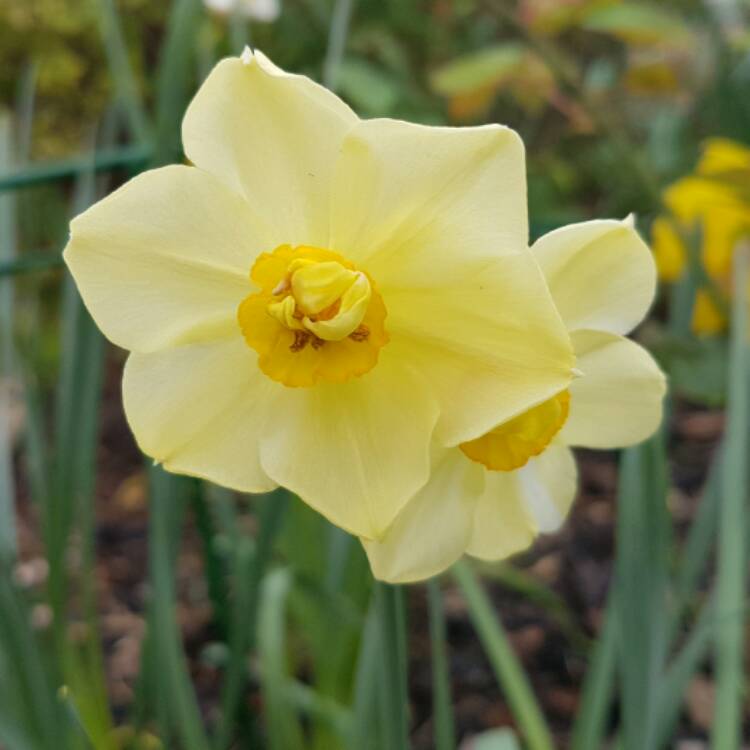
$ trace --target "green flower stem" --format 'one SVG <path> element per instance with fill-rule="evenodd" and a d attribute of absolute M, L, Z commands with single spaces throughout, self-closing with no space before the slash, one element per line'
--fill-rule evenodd
<path fill-rule="evenodd" d="M 469 564 L 464 561 L 460 561 L 452 567 L 452 572 L 464 595 L 474 624 L 499 683 L 504 691 L 519 727 L 524 736 L 529 750 L 552 750 L 555 746 L 539 705 L 534 696 L 529 682 L 487 597 Z"/>

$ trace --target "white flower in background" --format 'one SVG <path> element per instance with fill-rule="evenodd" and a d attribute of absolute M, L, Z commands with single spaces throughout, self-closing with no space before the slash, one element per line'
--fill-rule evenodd
<path fill-rule="evenodd" d="M 272 22 L 277 19 L 280 13 L 280 0 L 204 0 L 204 4 L 209 10 L 217 13 L 229 15 L 234 13 L 238 13 L 246 18 L 264 22 Z"/>

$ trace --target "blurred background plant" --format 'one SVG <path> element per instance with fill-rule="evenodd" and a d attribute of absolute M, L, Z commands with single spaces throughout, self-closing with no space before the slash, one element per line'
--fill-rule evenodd
<path fill-rule="evenodd" d="M 0 0 L 0 685 L 0 746 L 10 748 L 377 748 L 583 748 L 740 747 L 750 720 L 745 689 L 748 396 L 747 310 L 750 219 L 750 5 L 740 0 L 518 0 L 171 0 Z M 178 124 L 191 94 L 219 56 L 238 53 L 247 41 L 259 46 L 284 68 L 310 75 L 338 91 L 361 115 L 397 117 L 433 124 L 500 122 L 519 129 L 527 145 L 530 212 L 534 236 L 568 221 L 631 213 L 653 245 L 665 289 L 639 335 L 669 372 L 673 391 L 663 432 L 619 459 L 613 454 L 583 454 L 580 498 L 565 529 L 506 564 L 475 567 L 462 563 L 442 580 L 402 589 L 373 584 L 359 546 L 283 491 L 252 499 L 144 466 L 124 423 L 118 390 L 123 354 L 104 344 L 60 266 L 68 219 L 143 167 L 181 159 Z"/>

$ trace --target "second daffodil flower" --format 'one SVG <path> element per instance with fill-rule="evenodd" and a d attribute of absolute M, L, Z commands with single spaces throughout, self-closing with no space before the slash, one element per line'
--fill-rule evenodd
<path fill-rule="evenodd" d="M 65 258 L 91 315 L 112 342 L 130 351 L 123 382 L 125 412 L 141 449 L 171 471 L 202 477 L 241 491 L 263 492 L 282 484 L 338 525 L 368 540 L 381 538 L 407 502 L 429 479 L 431 442 L 455 447 L 568 389 L 575 363 L 570 341 L 536 262 L 528 251 L 524 154 L 517 134 L 499 126 L 460 129 L 425 127 L 392 120 L 361 121 L 339 98 L 307 78 L 283 72 L 259 52 L 246 51 L 242 57 L 220 62 L 194 97 L 183 122 L 183 145 L 192 166 L 171 166 L 141 174 L 74 220 Z"/>
<path fill-rule="evenodd" d="M 538 240 L 531 249 L 546 275 L 555 302 L 572 336 L 580 376 L 550 399 L 479 437 L 452 449 L 436 448 L 433 455 L 434 471 L 429 483 L 405 506 L 382 540 L 363 542 L 376 577 L 394 582 L 414 581 L 440 573 L 465 553 L 481 559 L 499 561 L 527 547 L 538 533 L 557 530 L 575 497 L 577 479 L 576 464 L 569 446 L 616 448 L 638 443 L 653 433 L 660 421 L 666 379 L 649 354 L 637 344 L 623 337 L 643 318 L 653 299 L 656 272 L 650 251 L 627 222 L 593 221 L 557 229 Z"/>

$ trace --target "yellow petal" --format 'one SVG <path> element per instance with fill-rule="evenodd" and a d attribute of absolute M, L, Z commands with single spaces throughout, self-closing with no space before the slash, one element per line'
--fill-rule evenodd
<path fill-rule="evenodd" d="M 656 287 L 656 271 L 652 254 L 635 230 L 624 223 L 612 220 L 599 220 L 570 225 L 544 235 L 532 246 L 532 251 L 541 265 L 557 308 L 570 330 L 588 328 L 605 330 L 615 333 L 627 333 L 643 319 L 653 300 Z"/>
<path fill-rule="evenodd" d="M 724 138 L 713 138 L 706 141 L 703 152 L 697 169 L 698 173 L 707 176 L 716 176 L 720 177 L 740 173 L 750 174 L 750 148 L 738 142 Z"/>
<path fill-rule="evenodd" d="M 441 573 L 461 557 L 465 550 L 472 530 L 474 509 L 484 486 L 483 468 L 466 460 L 458 450 L 451 448 L 440 452 L 427 485 L 409 501 L 379 541 L 362 541 L 375 578 L 395 583 L 403 583 L 425 579 Z"/>
<path fill-rule="evenodd" d="M 510 472 L 487 472 L 484 492 L 476 507 L 472 535 L 467 551 L 470 555 L 487 560 L 498 560 L 506 558 L 528 547 L 538 533 L 545 533 L 557 530 L 567 515 L 575 497 L 577 486 L 577 468 L 571 451 L 557 440 L 540 455 L 532 459 L 521 469 Z"/>
<path fill-rule="evenodd" d="M 514 131 L 498 126 L 459 128 L 428 127 L 393 120 L 372 120 L 360 122 L 344 140 L 342 154 L 335 175 L 332 208 L 330 246 L 365 268 L 381 287 L 432 283 L 437 277 L 445 281 L 468 261 L 488 261 L 500 254 L 517 252 L 526 248 L 528 239 L 525 170 L 523 144 Z"/>
<path fill-rule="evenodd" d="M 657 217 L 652 224 L 652 241 L 655 260 L 659 277 L 667 282 L 674 282 L 678 280 L 685 270 L 686 260 L 686 254 L 684 244 L 675 226 L 675 220 L 670 217 Z"/>
<path fill-rule="evenodd" d="M 141 174 L 73 220 L 70 240 L 63 255 L 90 313 L 105 335 L 119 346 L 136 351 L 152 351 L 162 347 L 237 333 L 236 308 L 248 290 L 247 269 L 263 246 L 244 200 L 211 176 L 191 167 L 171 166 Z"/>
<path fill-rule="evenodd" d="M 539 268 L 529 252 L 499 257 L 487 265 L 466 264 L 461 273 L 457 271 L 452 281 L 436 279 L 433 286 L 382 290 L 388 310 L 388 324 L 391 340 L 387 348 L 422 371 L 440 401 L 441 409 L 438 437 L 445 445 L 453 445 L 470 440 L 553 396 L 568 386 L 574 361 L 568 335 L 552 304 Z"/>
<path fill-rule="evenodd" d="M 518 471 L 510 472 L 485 471 L 485 484 L 483 492 L 476 505 L 471 535 L 466 550 L 469 555 L 486 560 L 499 560 L 509 557 L 526 548 L 533 542 L 536 532 L 533 520 L 524 505 L 524 499 L 518 477 Z"/>
<path fill-rule="evenodd" d="M 558 439 L 542 453 L 517 472 L 525 507 L 533 519 L 536 530 L 541 533 L 550 533 L 558 530 L 567 516 L 577 491 L 577 467 L 572 451 Z"/>
<path fill-rule="evenodd" d="M 376 367 L 360 378 L 343 384 L 320 383 L 313 388 L 288 389 L 283 402 L 276 404 L 273 419 L 269 422 L 261 447 L 261 462 L 264 469 L 275 481 L 295 492 L 335 524 L 358 536 L 373 539 L 382 535 L 407 501 L 428 480 L 430 465 L 428 443 L 439 412 L 423 381 L 395 362 L 386 346 Z"/>
<path fill-rule="evenodd" d="M 718 209 L 728 210 L 741 208 L 741 202 L 736 192 L 731 186 L 716 180 L 698 176 L 690 175 L 675 182 L 664 191 L 664 202 L 671 211 L 688 226 L 697 220 Z"/>
<path fill-rule="evenodd" d="M 716 280 L 727 281 L 731 276 L 734 253 L 738 242 L 744 237 L 750 237 L 750 204 L 740 207 L 718 208 L 709 210 L 701 221 L 702 235 L 702 262 L 707 273 Z"/>
<path fill-rule="evenodd" d="M 662 403 L 666 388 L 665 377 L 648 352 L 633 341 L 611 334 L 593 331 L 577 331 L 572 337 L 578 359 L 577 366 L 583 374 L 570 385 L 571 400 L 569 417 L 560 434 L 561 438 L 569 444 L 593 448 L 610 448 L 623 447 L 637 443 L 649 437 L 658 427 L 662 417 Z"/>
<path fill-rule="evenodd" d="M 726 317 L 716 305 L 708 291 L 700 288 L 696 293 L 692 315 L 691 326 L 694 332 L 700 335 L 714 335 L 719 333 L 725 329 L 727 324 Z"/>
<path fill-rule="evenodd" d="M 124 406 L 127 418 L 141 449 L 170 471 L 204 478 L 221 485 L 248 492 L 265 492 L 277 486 L 260 467 L 259 456 L 260 435 L 268 420 L 273 418 L 275 399 L 284 396 L 284 387 L 274 383 L 258 370 L 255 355 L 238 336 L 228 340 L 188 345 L 151 353 L 132 353 L 126 362 L 123 383 Z"/>
<path fill-rule="evenodd" d="M 306 77 L 288 74 L 276 67 L 260 52 L 247 50 L 243 58 L 227 58 L 216 66 L 196 95 L 186 113 L 182 130 L 185 153 L 194 164 L 218 176 L 247 198 L 259 220 L 268 226 L 268 250 L 284 243 L 328 246 L 330 186 L 333 171 L 345 134 L 357 121 L 356 115 L 335 95 Z"/>
<path fill-rule="evenodd" d="M 665 202 L 673 213 L 681 220 L 687 231 L 698 234 L 701 244 L 701 260 L 707 273 L 715 279 L 721 280 L 730 277 L 733 253 L 737 242 L 741 237 L 750 235 L 750 207 L 733 185 L 714 179 L 696 176 L 690 176 L 677 181 L 664 192 Z"/>

